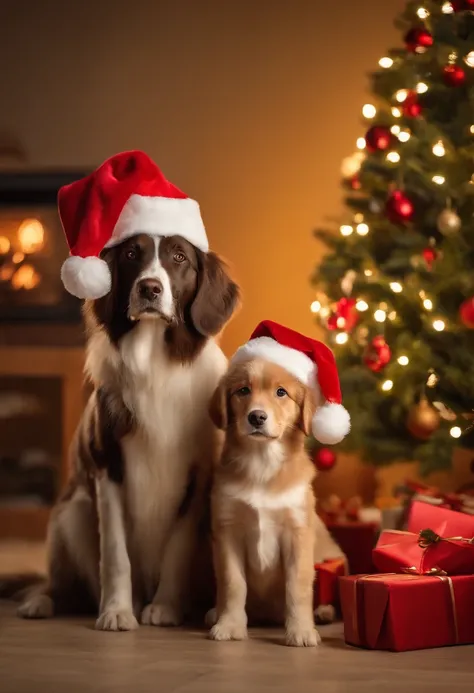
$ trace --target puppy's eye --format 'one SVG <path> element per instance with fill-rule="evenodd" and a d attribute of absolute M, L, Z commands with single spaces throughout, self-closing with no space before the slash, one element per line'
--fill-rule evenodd
<path fill-rule="evenodd" d="M 246 386 L 241 388 L 235 393 L 239 396 L 242 397 L 248 396 L 251 392 L 250 388 Z"/>
<path fill-rule="evenodd" d="M 181 252 L 175 252 L 173 256 L 173 260 L 177 263 L 179 264 L 183 263 L 186 259 L 186 256 Z"/>
<path fill-rule="evenodd" d="M 287 391 L 283 388 L 281 387 L 277 389 L 276 392 L 277 397 L 282 398 L 288 395 Z"/>
<path fill-rule="evenodd" d="M 137 253 L 136 249 L 132 248 L 129 248 L 131 249 L 127 250 L 126 255 L 127 259 L 132 261 L 137 259 Z"/>

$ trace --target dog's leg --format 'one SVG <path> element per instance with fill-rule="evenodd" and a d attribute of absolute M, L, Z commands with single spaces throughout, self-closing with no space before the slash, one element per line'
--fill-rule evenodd
<path fill-rule="evenodd" d="M 166 626 L 178 626 L 183 622 L 186 609 L 190 582 L 191 564 L 197 540 L 197 529 L 198 519 L 194 513 L 190 512 L 177 522 L 166 545 L 162 561 L 159 584 L 152 603 L 147 605 L 142 612 L 141 623 L 145 625 Z"/>
<path fill-rule="evenodd" d="M 97 540 L 97 528 L 90 496 L 79 486 L 71 497 L 59 503 L 54 510 L 48 528 L 48 577 L 43 583 L 30 590 L 18 610 L 18 615 L 24 618 L 47 618 L 56 613 L 71 613 L 86 611 L 99 603 L 99 576 L 98 572 L 99 562 Z"/>
<path fill-rule="evenodd" d="M 285 537 L 283 543 L 283 556 L 285 575 L 286 601 L 286 643 L 290 646 L 310 647 L 318 645 L 320 638 L 314 623 L 313 602 L 314 565 L 312 561 L 313 553 L 313 531 L 309 528 L 297 528 L 288 533 Z"/>
<path fill-rule="evenodd" d="M 243 542 L 236 537 L 232 532 L 222 526 L 216 536 L 214 547 L 214 560 L 217 583 L 217 621 L 210 631 L 210 638 L 214 640 L 243 640 L 247 638 L 247 617 L 245 609 L 247 593 L 247 586 L 245 572 L 245 559 Z"/>
<path fill-rule="evenodd" d="M 100 563 L 101 591 L 100 614 L 95 627 L 100 630 L 117 631 L 125 631 L 137 628 L 138 624 L 133 612 L 132 595 L 131 567 L 126 542 L 126 535 L 122 495 L 120 487 L 109 479 L 107 474 L 104 470 L 97 479 L 97 494 L 100 534 Z"/>

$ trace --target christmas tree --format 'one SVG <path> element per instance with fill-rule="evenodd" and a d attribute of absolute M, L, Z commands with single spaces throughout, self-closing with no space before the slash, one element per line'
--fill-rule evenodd
<path fill-rule="evenodd" d="M 356 153 L 344 161 L 342 170 L 347 212 L 338 230 L 319 230 L 315 233 L 330 249 L 314 275 L 316 297 L 311 307 L 334 349 L 338 363 L 345 404 L 352 416 L 352 431 L 343 447 L 358 451 L 372 464 L 387 464 L 399 460 L 419 461 L 421 474 L 450 466 L 455 445 L 474 449 L 474 426 L 471 422 L 474 403 L 474 0 L 426 1 L 410 2 L 396 22 L 402 34 L 404 47 L 392 50 L 379 60 L 379 68 L 372 76 L 374 103 L 363 106 L 364 136 L 359 138 Z"/>

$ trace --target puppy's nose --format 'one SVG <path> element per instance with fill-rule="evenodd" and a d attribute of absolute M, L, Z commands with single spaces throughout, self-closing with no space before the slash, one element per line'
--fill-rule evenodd
<path fill-rule="evenodd" d="M 249 413 L 248 418 L 249 423 L 256 428 L 262 427 L 267 419 L 267 414 L 262 410 L 254 410 Z"/>
<path fill-rule="evenodd" d="M 161 282 L 156 279 L 147 278 L 149 279 L 144 279 L 139 282 L 138 289 L 140 297 L 152 301 L 156 299 L 161 293 L 163 288 Z"/>

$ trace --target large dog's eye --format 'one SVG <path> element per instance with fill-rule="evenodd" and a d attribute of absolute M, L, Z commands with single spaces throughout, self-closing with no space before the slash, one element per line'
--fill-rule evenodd
<path fill-rule="evenodd" d="M 127 250 L 126 255 L 127 259 L 132 261 L 137 259 L 137 253 L 136 249 L 132 248 L 131 248 Z"/>
<path fill-rule="evenodd" d="M 186 259 L 186 256 L 181 252 L 179 251 L 174 253 L 173 258 L 174 261 L 179 264 L 183 263 Z"/>
<path fill-rule="evenodd" d="M 276 390 L 276 393 L 277 397 L 282 398 L 288 395 L 287 391 L 284 388 L 280 387 Z"/>
<path fill-rule="evenodd" d="M 250 388 L 246 386 L 242 387 L 235 393 L 239 396 L 242 397 L 248 396 L 251 392 Z"/>

